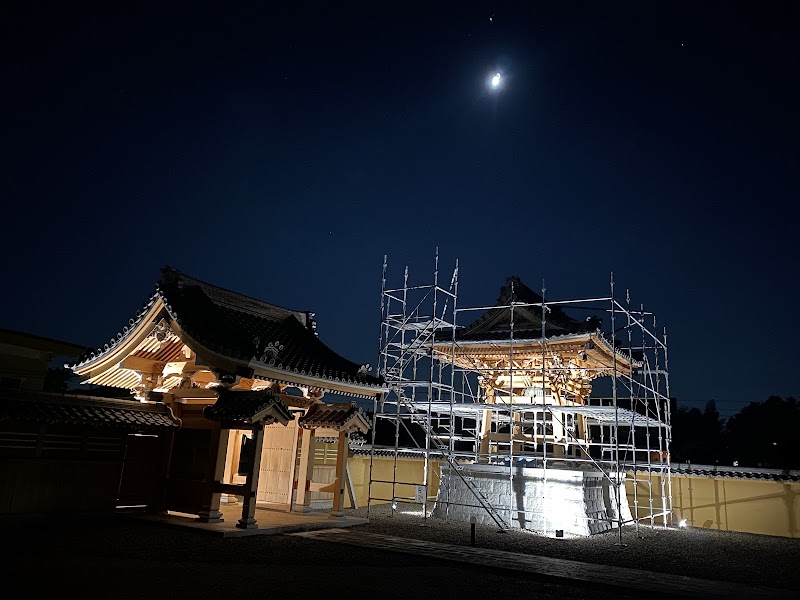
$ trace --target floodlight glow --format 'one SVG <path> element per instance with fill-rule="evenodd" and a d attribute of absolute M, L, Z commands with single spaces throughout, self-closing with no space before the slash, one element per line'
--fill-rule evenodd
<path fill-rule="evenodd" d="M 680 528 L 686 528 L 687 526 L 687 520 L 684 518 L 679 521 L 678 526 Z"/>
<path fill-rule="evenodd" d="M 501 74 L 498 72 L 493 76 L 491 80 L 491 84 L 493 88 L 497 88 L 500 84 L 501 80 Z"/>

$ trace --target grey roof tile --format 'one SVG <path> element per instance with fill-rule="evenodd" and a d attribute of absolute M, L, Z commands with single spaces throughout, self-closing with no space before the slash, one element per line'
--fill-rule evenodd
<path fill-rule="evenodd" d="M 123 400 L 74 395 L 69 396 L 39 392 L 25 392 L 14 390 L 5 390 L 0 393 L 0 420 L 8 420 L 32 422 L 46 424 L 69 424 L 102 427 L 120 428 L 132 431 L 146 431 L 177 428 L 180 424 L 171 414 L 167 406 L 159 403 L 143 403 L 131 400 Z"/>
<path fill-rule="evenodd" d="M 294 418 L 287 405 L 270 390 L 222 390 L 215 404 L 206 407 L 203 412 L 204 416 L 212 421 L 250 424 L 254 424 L 262 420 L 268 423 L 279 422 L 286 424 Z"/>
<path fill-rule="evenodd" d="M 305 429 L 328 428 L 339 430 L 360 430 L 365 433 L 370 427 L 370 418 L 352 401 L 348 404 L 326 404 L 320 403 L 312 405 L 305 414 L 299 420 L 300 427 Z"/>

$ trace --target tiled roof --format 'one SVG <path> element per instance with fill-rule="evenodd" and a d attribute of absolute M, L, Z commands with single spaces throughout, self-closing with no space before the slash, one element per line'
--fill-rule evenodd
<path fill-rule="evenodd" d="M 368 456 L 373 455 L 379 457 L 391 457 L 395 456 L 395 452 L 393 448 L 374 448 L 370 445 L 355 444 L 351 444 L 350 449 L 355 456 Z M 420 450 L 401 448 L 397 450 L 399 458 L 424 458 L 425 454 L 425 450 Z M 434 460 L 438 459 L 434 455 Z"/>
<path fill-rule="evenodd" d="M 8 390 L 0 392 L 0 420 L 10 420 L 50 424 L 69 424 L 108 428 L 120 428 L 134 432 L 160 430 L 179 427 L 179 421 L 172 416 L 168 407 L 163 404 L 73 395 L 68 396 L 39 392 L 25 392 Z"/>
<path fill-rule="evenodd" d="M 678 464 L 672 466 L 672 472 L 683 475 L 693 476 L 716 477 L 739 479 L 796 482 L 800 481 L 800 471 L 794 470 L 736 467 L 705 465 Z"/>
<path fill-rule="evenodd" d="M 326 404 L 320 403 L 312 405 L 305 414 L 299 420 L 299 426 L 306 429 L 329 428 L 339 431 L 353 431 L 360 430 L 363 434 L 371 427 L 369 417 L 353 402 L 348 404 Z"/>
<path fill-rule="evenodd" d="M 267 424 L 278 422 L 285 424 L 293 420 L 293 416 L 283 401 L 276 396 L 272 390 L 222 390 L 215 404 L 206 407 L 203 412 L 204 416 L 212 421 L 249 424 L 253 424 L 263 421 Z"/>
<path fill-rule="evenodd" d="M 236 359 L 254 360 L 267 366 L 303 375 L 354 383 L 379 385 L 381 380 L 365 372 L 362 366 L 344 358 L 323 343 L 314 332 L 310 315 L 307 326 L 302 323 L 297 313 L 255 301 L 231 292 L 223 294 L 209 293 L 210 289 L 219 289 L 186 277 L 173 269 L 165 268 L 159 287 L 171 314 L 188 334 L 211 350 Z"/>
<path fill-rule="evenodd" d="M 288 373 L 377 388 L 383 386 L 383 379 L 369 374 L 368 365 L 360 365 L 344 358 L 321 341 L 316 334 L 313 313 L 288 309 L 266 303 L 198 280 L 166 266 L 153 294 L 144 306 L 122 331 L 101 348 L 87 353 L 69 367 L 80 367 L 110 352 L 136 329 L 158 298 L 162 299 L 171 318 L 192 338 L 209 350 L 235 360 L 260 364 L 269 369 L 277 369 Z M 292 383 L 290 376 L 285 383 Z"/>
<path fill-rule="evenodd" d="M 510 339 L 510 328 L 511 309 L 506 307 L 513 302 L 532 304 L 542 303 L 542 297 L 524 284 L 515 276 L 509 276 L 501 288 L 497 303 L 501 308 L 488 309 L 483 315 L 463 329 L 456 331 L 456 339 L 460 341 L 484 341 Z M 585 321 L 579 321 L 569 316 L 559 306 L 549 306 L 545 321 L 545 337 L 596 331 L 601 323 L 598 319 L 591 317 Z M 541 339 L 542 331 L 541 306 L 514 306 L 514 337 L 521 339 Z"/>

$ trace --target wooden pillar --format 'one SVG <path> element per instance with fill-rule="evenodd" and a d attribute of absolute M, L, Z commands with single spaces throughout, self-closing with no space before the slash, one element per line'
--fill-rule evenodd
<path fill-rule="evenodd" d="M 478 462 L 481 463 L 488 463 L 489 459 L 488 455 L 490 448 L 490 436 L 493 411 L 489 410 L 484 410 L 481 418 L 482 422 L 480 436 L 480 456 Z"/>
<path fill-rule="evenodd" d="M 238 461 L 241 453 L 241 433 L 239 430 L 231 429 L 228 432 L 229 442 L 228 440 L 230 450 L 227 454 L 225 464 L 223 479 L 224 484 L 234 484 L 234 461 Z M 223 493 L 221 496 L 221 503 L 234 504 L 238 501 L 235 494 L 229 493 Z"/>
<path fill-rule="evenodd" d="M 478 463 L 489 463 L 488 453 L 490 452 L 490 442 L 491 426 L 493 418 L 493 411 L 489 410 L 483 410 L 481 418 L 480 439 Z M 488 404 L 494 404 L 495 398 L 495 389 L 489 385 L 485 385 L 486 395 L 485 402 Z"/>
<path fill-rule="evenodd" d="M 348 441 L 348 437 L 346 431 L 340 431 L 338 439 L 336 467 L 336 475 L 332 509 L 331 516 L 343 516 L 343 509 L 345 486 L 345 470 L 349 454 Z"/>
<path fill-rule="evenodd" d="M 553 451 L 554 457 L 563 458 L 566 454 L 566 447 L 568 442 L 567 435 L 563 424 L 565 417 L 564 413 L 560 411 L 551 411 L 553 431 L 553 435 L 555 442 L 553 446 Z M 559 405 L 563 405 L 560 393 L 554 385 L 551 389 L 551 393 L 554 398 L 554 404 Z"/>
<path fill-rule="evenodd" d="M 296 512 L 307 512 L 311 510 L 310 503 L 311 492 L 310 491 L 310 484 L 313 477 L 314 456 L 315 448 L 315 430 L 311 429 L 302 429 L 301 452 L 297 482 L 297 486 L 295 503 L 292 506 L 292 510 Z"/>
<path fill-rule="evenodd" d="M 220 505 L 221 493 L 216 490 L 223 481 L 229 437 L 227 428 L 223 430 L 220 424 L 215 424 L 211 434 L 210 452 L 212 456 L 212 465 L 211 480 L 207 493 L 207 501 L 202 505 L 198 515 L 198 520 L 207 523 L 223 521 L 222 514 L 219 509 Z"/>
<path fill-rule="evenodd" d="M 243 488 L 243 502 L 242 515 L 235 527 L 245 529 L 252 529 L 257 528 L 257 522 L 255 518 L 256 498 L 258 487 L 260 468 L 264 439 L 264 426 L 262 422 L 253 427 L 253 440 L 254 448 L 253 457 L 249 471 L 246 476 L 246 481 Z"/>

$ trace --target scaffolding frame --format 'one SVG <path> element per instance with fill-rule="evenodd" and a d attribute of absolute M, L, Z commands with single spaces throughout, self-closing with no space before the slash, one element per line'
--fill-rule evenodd
<path fill-rule="evenodd" d="M 374 401 L 367 509 L 369 515 L 373 502 L 391 502 L 393 516 L 399 503 L 421 505 L 422 520 L 431 518 L 429 489 L 434 477 L 441 483 L 441 472 L 431 465 L 449 463 L 448 487 L 457 475 L 476 500 L 474 504 L 452 502 L 450 489 L 440 490 L 435 501 L 445 506 L 445 519 L 454 505 L 483 509 L 503 532 L 514 513 L 546 513 L 544 496 L 541 510 L 515 508 L 515 493 L 510 493 L 508 506 L 494 506 L 479 487 L 462 473 L 469 464 L 484 463 L 508 466 L 509 491 L 514 490 L 514 465 L 532 465 L 542 469 L 545 484 L 549 466 L 595 469 L 613 485 L 631 477 L 633 505 L 631 519 L 622 518 L 621 494 L 615 492 L 616 518 L 609 521 L 618 531 L 621 546 L 623 525 L 634 525 L 638 535 L 640 524 L 672 526 L 672 488 L 669 450 L 671 439 L 670 406 L 666 327 L 656 333 L 656 316 L 641 305 L 633 309 L 628 289 L 623 303 L 615 298 L 615 281 L 611 272 L 609 295 L 572 300 L 547 300 L 543 283 L 540 303 L 514 302 L 498 306 L 458 307 L 458 259 L 446 287 L 440 285 L 439 252 L 436 248 L 432 283 L 411 285 L 406 265 L 401 286 L 387 286 L 388 256 L 384 256 L 381 284 L 378 368 L 390 391 Z M 612 348 L 612 367 L 597 369 L 611 377 L 610 396 L 590 394 L 583 406 L 549 403 L 546 384 L 564 366 L 548 366 L 547 316 L 552 308 L 606 313 L 610 318 L 610 330 L 601 332 Z M 508 347 L 508 398 L 494 389 L 494 403 L 488 403 L 480 383 L 482 368 L 463 368 L 456 365 L 456 352 L 463 349 L 456 337 L 458 315 L 496 309 L 510 311 L 509 339 L 496 341 L 498 347 Z M 522 340 L 515 338 L 514 313 L 518 308 L 539 309 L 541 316 L 541 401 L 530 404 L 514 404 L 514 378 L 530 377 L 530 372 L 514 364 L 514 346 Z M 398 481 L 398 459 L 411 454 L 423 456 L 423 481 Z M 373 466 L 377 451 L 393 456 L 392 480 L 375 479 Z M 380 419 L 394 424 L 394 445 L 376 445 L 376 435 Z M 415 486 L 415 497 L 398 494 L 398 486 Z M 618 367 L 617 356 L 624 356 L 631 366 L 630 373 Z M 481 438 L 493 432 L 487 450 L 481 451 Z M 556 426 L 567 435 L 557 440 L 552 434 Z M 508 442 L 496 438 L 507 425 Z M 415 439 L 412 424 L 417 426 L 424 439 Z M 400 443 L 402 432 L 412 441 L 412 445 Z M 549 533 L 545 519 L 542 534 Z M 519 443 L 529 435 L 531 443 Z M 640 493 L 640 486 L 646 486 L 646 495 Z"/>

